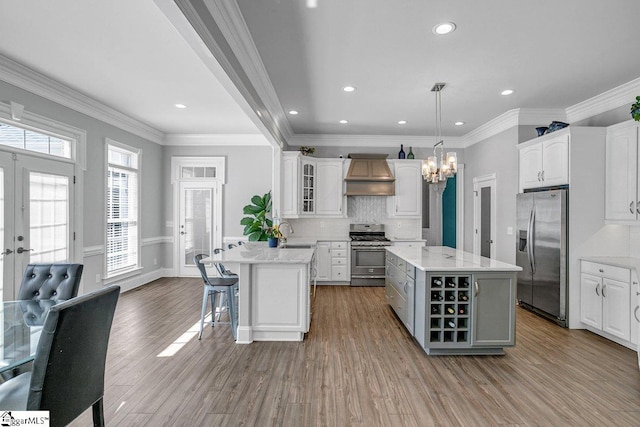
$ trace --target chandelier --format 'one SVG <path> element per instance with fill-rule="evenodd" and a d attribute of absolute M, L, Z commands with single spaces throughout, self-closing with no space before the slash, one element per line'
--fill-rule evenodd
<path fill-rule="evenodd" d="M 442 138 L 442 119 L 441 92 L 446 83 L 436 83 L 431 90 L 436 95 L 435 99 L 436 103 L 436 142 L 434 146 L 434 155 L 427 158 L 422 164 L 422 172 L 424 180 L 434 183 L 446 181 L 447 178 L 454 176 L 457 170 L 457 157 L 456 152 L 447 152 L 445 157 L 444 150 L 444 142 Z M 438 148 L 440 151 L 440 157 L 437 152 Z"/>

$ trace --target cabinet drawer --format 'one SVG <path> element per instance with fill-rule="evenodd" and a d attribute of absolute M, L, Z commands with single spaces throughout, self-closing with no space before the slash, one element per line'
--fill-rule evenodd
<path fill-rule="evenodd" d="M 412 264 L 406 263 L 405 269 L 405 273 L 410 277 L 415 279 L 415 268 Z"/>
<path fill-rule="evenodd" d="M 591 262 L 589 261 L 582 261 L 581 268 L 581 272 L 593 275 L 600 277 L 605 277 L 616 280 L 624 282 L 630 282 L 630 270 L 626 268 Z"/>
<path fill-rule="evenodd" d="M 386 254 L 386 259 L 387 263 L 388 263 L 395 266 L 397 265 L 397 257 L 393 254 L 387 251 Z"/>
<path fill-rule="evenodd" d="M 398 258 L 397 259 L 396 266 L 402 271 L 404 271 L 406 267 L 406 262 L 404 259 Z"/>
<path fill-rule="evenodd" d="M 345 265 L 335 265 L 333 266 L 332 267 L 332 280 L 335 281 L 348 281 L 349 279 L 347 276 L 347 266 Z"/>
<path fill-rule="evenodd" d="M 340 265 L 346 265 L 347 263 L 347 262 L 346 258 L 340 257 L 332 257 L 332 264 L 333 266 Z"/>
<path fill-rule="evenodd" d="M 331 248 L 334 249 L 345 249 L 345 251 L 348 247 L 348 242 L 344 241 L 337 241 L 339 242 L 333 241 L 335 242 L 331 242 Z"/>
<path fill-rule="evenodd" d="M 332 249 L 331 252 L 332 257 L 341 257 L 346 258 L 347 256 L 347 250 L 345 249 Z"/>

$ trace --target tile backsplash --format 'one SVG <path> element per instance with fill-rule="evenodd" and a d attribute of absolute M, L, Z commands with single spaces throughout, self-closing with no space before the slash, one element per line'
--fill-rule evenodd
<path fill-rule="evenodd" d="M 381 223 L 386 219 L 387 215 L 386 209 L 387 197 L 383 196 L 351 196 L 347 198 L 347 210 L 349 218 L 352 223 Z"/>

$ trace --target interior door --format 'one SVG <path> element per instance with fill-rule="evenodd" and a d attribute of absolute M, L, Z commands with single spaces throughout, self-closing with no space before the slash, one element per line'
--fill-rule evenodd
<path fill-rule="evenodd" d="M 2 300 L 11 300 L 16 299 L 23 273 L 28 263 L 70 262 L 73 251 L 73 232 L 72 217 L 74 164 L 21 154 L 0 152 L 1 185 L 0 218 L 1 240 L 4 244 L 0 265 L 2 269 Z"/>
<path fill-rule="evenodd" d="M 179 220 L 179 276 L 198 276 L 199 272 L 193 261 L 194 256 L 198 254 L 211 254 L 217 242 L 221 242 L 215 224 L 215 216 L 219 214 L 219 203 L 218 199 L 219 189 L 219 184 L 213 181 L 205 182 L 198 182 L 180 181 Z"/>

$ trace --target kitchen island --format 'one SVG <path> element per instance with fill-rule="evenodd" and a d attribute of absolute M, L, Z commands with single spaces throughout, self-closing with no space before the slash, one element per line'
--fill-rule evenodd
<path fill-rule="evenodd" d="M 311 319 L 311 274 L 314 256 L 314 249 L 306 248 L 269 248 L 265 242 L 250 242 L 201 260 L 205 265 L 215 261 L 221 263 L 239 276 L 238 316 L 237 343 L 248 344 L 254 341 L 303 341 L 305 333 L 309 331 Z"/>
<path fill-rule="evenodd" d="M 388 246 L 386 256 L 386 273 L 385 284 L 387 300 L 406 328 L 429 355 L 487 355 L 504 354 L 504 347 L 515 346 L 515 310 L 517 273 L 520 267 L 447 247 L 408 247 Z"/>

